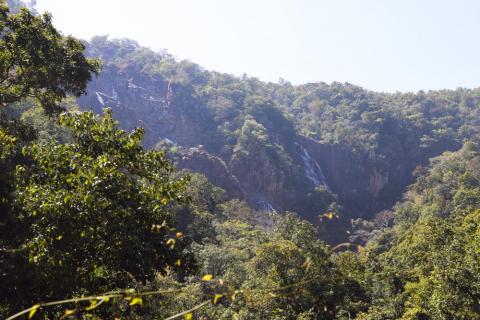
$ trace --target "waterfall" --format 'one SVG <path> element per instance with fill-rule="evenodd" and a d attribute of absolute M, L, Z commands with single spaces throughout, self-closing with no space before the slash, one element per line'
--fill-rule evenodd
<path fill-rule="evenodd" d="M 276 213 L 277 212 L 274 208 L 269 202 L 265 201 L 259 201 L 258 203 L 260 206 L 262 210 L 272 213 Z"/>
<path fill-rule="evenodd" d="M 167 143 L 171 145 L 175 145 L 176 147 L 177 143 L 176 142 L 166 137 L 162 139 Z"/>
<path fill-rule="evenodd" d="M 131 89 L 135 89 L 145 91 L 146 91 L 148 90 L 143 87 L 139 86 L 135 84 L 134 84 L 132 79 L 129 79 L 128 82 L 128 88 Z"/>
<path fill-rule="evenodd" d="M 295 142 L 295 144 L 298 148 L 300 157 L 301 157 L 304 165 L 304 171 L 307 178 L 313 183 L 316 188 L 322 186 L 326 188 L 326 190 L 331 191 L 326 181 L 325 177 L 321 168 L 317 161 L 311 157 L 306 148 L 299 143 Z"/>
<path fill-rule="evenodd" d="M 118 94 L 113 85 L 113 82 L 112 85 L 112 99 L 116 101 L 118 101 L 119 96 L 118 95 Z"/>
<path fill-rule="evenodd" d="M 97 99 L 102 106 L 105 106 L 105 104 L 104 100 L 98 91 L 97 93 L 96 91 L 96 95 Z"/>

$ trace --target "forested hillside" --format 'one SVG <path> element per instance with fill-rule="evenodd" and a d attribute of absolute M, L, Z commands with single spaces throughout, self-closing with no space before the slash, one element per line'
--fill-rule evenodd
<path fill-rule="evenodd" d="M 293 85 L 283 80 L 276 84 L 204 70 L 189 61 L 177 61 L 167 53 L 155 53 L 129 40 L 110 40 L 101 36 L 86 42 L 62 35 L 53 27 L 50 16 L 24 10 L 18 1 L 0 1 L 0 318 L 10 319 L 345 319 L 381 320 L 386 319 L 480 319 L 480 210 L 479 89 L 388 94 L 371 92 L 347 83 Z"/>
<path fill-rule="evenodd" d="M 316 225 L 320 216 L 330 210 L 337 213 L 344 225 L 356 217 L 371 219 L 379 212 L 389 208 L 400 199 L 407 186 L 414 181 L 414 171 L 419 167 L 428 165 L 428 159 L 447 150 L 458 150 L 465 140 L 478 138 L 480 90 L 463 90 L 389 94 L 370 92 L 354 85 L 316 83 L 294 86 L 283 80 L 276 84 L 263 82 L 246 76 L 239 78 L 230 75 L 207 71 L 189 61 L 176 61 L 171 55 L 155 53 L 129 40 L 109 40 L 105 37 L 97 37 L 88 44 L 87 55 L 104 60 L 104 68 L 99 77 L 90 83 L 87 96 L 78 100 L 82 108 L 100 113 L 104 106 L 111 107 L 121 126 L 129 131 L 139 125 L 146 129 L 145 147 L 168 147 L 180 166 L 204 173 L 216 184 L 227 190 L 231 197 L 246 199 L 254 208 L 296 212 Z M 332 224 L 324 233 L 324 239 L 342 240 L 345 231 Z"/>

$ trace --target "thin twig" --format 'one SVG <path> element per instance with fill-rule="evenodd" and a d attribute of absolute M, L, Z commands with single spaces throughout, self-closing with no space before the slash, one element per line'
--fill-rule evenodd
<path fill-rule="evenodd" d="M 162 290 L 142 292 L 138 292 L 126 290 L 116 291 L 89 297 L 74 298 L 50 302 L 37 304 L 29 308 L 15 314 L 5 320 L 12 320 L 26 314 L 35 309 L 39 309 L 44 307 L 57 305 L 87 301 L 98 300 L 104 302 L 108 299 L 117 298 L 121 298 L 127 296 L 133 296 L 138 297 L 156 295 L 178 293 L 182 291 L 179 289 L 174 290 L 170 289 L 168 290 Z M 301 286 L 312 282 L 322 277 L 318 276 L 312 278 L 303 280 L 296 283 L 275 288 L 271 288 L 243 290 L 238 291 L 244 293 L 258 293 L 269 292 L 271 293 L 281 291 L 292 288 Z M 211 302 L 211 300 L 207 300 L 202 303 L 190 309 L 164 319 L 167 320 L 175 319 L 199 309 Z"/>
<path fill-rule="evenodd" d="M 87 301 L 96 300 L 102 300 L 114 298 L 121 298 L 128 294 L 134 296 L 145 296 L 154 295 L 175 293 L 179 293 L 181 290 L 168 290 L 163 290 L 143 292 L 130 292 L 126 290 L 100 295 L 85 297 L 68 299 L 50 302 L 37 304 L 29 308 L 15 314 L 5 320 L 10 320 L 15 319 L 21 316 L 30 312 L 31 310 L 40 308 L 50 306 Z"/>

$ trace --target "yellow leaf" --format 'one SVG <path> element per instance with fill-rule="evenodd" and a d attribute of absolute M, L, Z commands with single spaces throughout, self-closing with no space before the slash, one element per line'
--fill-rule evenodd
<path fill-rule="evenodd" d="M 106 296 L 100 296 L 96 298 L 105 302 L 108 302 L 110 299 L 110 297 Z"/>
<path fill-rule="evenodd" d="M 34 305 L 31 309 L 29 313 L 28 318 L 29 319 L 33 318 L 33 317 L 39 308 L 41 306 L 38 304 L 36 305 Z"/>
<path fill-rule="evenodd" d="M 192 313 L 188 313 L 186 314 L 185 315 L 185 320 L 192 320 L 193 318 L 193 314 Z"/>
<path fill-rule="evenodd" d="M 181 266 L 181 259 L 177 259 L 179 260 L 176 260 L 175 265 L 177 266 Z"/>
<path fill-rule="evenodd" d="M 202 277 L 202 281 L 211 281 L 213 279 L 213 275 L 209 274 L 207 274 Z"/>
<path fill-rule="evenodd" d="M 237 294 L 241 291 L 238 290 L 235 290 L 233 294 L 231 296 L 231 300 L 233 303 L 236 299 Z"/>
<path fill-rule="evenodd" d="M 171 249 L 173 249 L 175 245 L 176 240 L 172 238 L 171 238 L 167 240 L 166 243 Z"/>
<path fill-rule="evenodd" d="M 221 294 L 215 294 L 213 300 L 213 304 L 216 304 L 221 297 L 223 297 L 223 295 Z"/>
<path fill-rule="evenodd" d="M 97 300 L 92 300 L 90 306 L 89 306 L 86 308 L 84 309 L 87 311 L 91 310 L 97 307 Z"/>
<path fill-rule="evenodd" d="M 142 305 L 143 303 L 143 302 L 142 298 L 138 297 L 137 298 L 133 298 L 131 302 L 128 304 L 131 306 L 139 304 Z"/>
<path fill-rule="evenodd" d="M 66 309 L 64 315 L 67 316 L 73 315 L 76 311 L 77 310 Z"/>

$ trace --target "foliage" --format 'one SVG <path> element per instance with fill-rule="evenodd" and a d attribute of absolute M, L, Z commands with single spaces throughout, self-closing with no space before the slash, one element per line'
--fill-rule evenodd
<path fill-rule="evenodd" d="M 100 122 L 92 113 L 63 114 L 59 121 L 70 130 L 74 144 L 59 144 L 53 141 L 47 144 L 35 143 L 23 148 L 23 155 L 29 160 L 27 164 L 17 166 L 15 191 L 13 195 L 16 216 L 15 223 L 27 226 L 21 235 L 19 248 L 28 259 L 28 264 L 34 274 L 34 282 L 29 287 L 29 294 L 35 294 L 39 297 L 61 297 L 82 291 L 89 292 L 126 287 L 132 280 L 145 281 L 152 278 L 155 272 L 165 272 L 167 266 L 178 268 L 175 263 L 179 259 L 189 260 L 181 256 L 183 241 L 171 231 L 172 221 L 170 210 L 173 204 L 186 201 L 182 191 L 187 181 L 185 177 L 171 179 L 173 169 L 161 151 L 144 151 L 140 144 L 143 131 L 139 129 L 129 134 L 117 129 L 110 112 L 106 111 Z M 4 295 L 10 299 L 25 295 L 25 288 L 13 287 Z M 189 268 L 186 264 L 180 268 Z"/>
<path fill-rule="evenodd" d="M 458 150 L 467 139 L 478 141 L 480 94 L 478 89 L 464 89 L 395 94 L 375 93 L 347 83 L 312 83 L 294 86 L 287 82 L 267 83 L 246 76 L 240 77 L 208 71 L 189 61 L 177 61 L 167 53 L 158 54 L 128 39 L 110 40 L 106 37 L 96 37 L 86 46 L 89 56 L 104 59 L 104 71 L 90 83 L 90 94 L 78 100 L 83 109 L 92 109 L 99 113 L 103 105 L 112 106 L 116 118 L 124 128 L 131 129 L 139 124 L 148 129 L 145 142 L 146 146 L 153 146 L 167 137 L 175 143 L 174 148 L 181 157 L 189 152 L 189 148 L 202 145 L 205 152 L 222 160 L 232 178 L 220 186 L 227 191 L 237 179 L 247 199 L 252 204 L 267 200 L 277 211 L 293 211 L 319 226 L 318 216 L 335 206 L 340 220 L 322 231 L 322 238 L 332 242 L 346 240 L 345 230 L 353 218 L 372 219 L 379 212 L 390 209 L 415 180 L 414 172 L 417 168 L 428 166 L 428 159 L 444 152 Z M 320 193 L 308 178 L 297 144 L 302 145 L 322 169 L 329 187 Z M 205 174 L 210 178 L 219 172 L 212 170 L 211 164 L 198 160 L 189 167 Z"/>
<path fill-rule="evenodd" d="M 189 61 L 176 62 L 170 55 L 154 53 L 127 39 L 110 41 L 105 37 L 95 37 L 87 47 L 88 54 L 105 59 L 109 83 L 94 79 L 95 112 L 103 109 L 101 117 L 92 112 L 78 112 L 73 98 L 85 92 L 87 82 L 98 70 L 99 62 L 83 56 L 84 44 L 53 29 L 49 15 L 38 16 L 16 6 L 11 14 L 4 1 L 0 0 L 0 102 L 2 106 L 0 117 L 0 318 L 21 311 L 30 318 L 129 318 L 267 319 L 476 319 L 480 316 L 480 155 L 478 149 L 479 89 L 395 94 L 373 93 L 346 83 L 293 85 L 283 81 L 277 84 L 205 71 Z M 191 146 L 216 157 L 227 175 L 232 174 L 244 199 L 233 199 L 202 174 L 178 172 L 162 150 L 149 150 L 142 145 L 152 146 L 167 136 L 174 139 L 176 157 Z M 350 241 L 331 247 L 318 238 L 338 235 L 350 217 L 372 218 L 376 211 L 389 207 L 415 178 L 402 199 L 391 210 L 378 212 L 373 220 L 355 219 Z M 305 145 L 318 165 L 324 167 L 329 186 L 313 186 L 306 173 L 299 144 Z M 271 200 L 282 213 L 254 210 L 259 201 Z M 57 119 L 44 114 L 69 109 Z M 135 128 L 139 116 L 147 130 Z M 105 100 L 113 105 L 113 111 L 104 107 Z M 301 216 L 282 209 L 298 209 Z M 112 115 L 120 119 L 123 131 Z M 339 252 L 343 247 L 356 250 Z"/>
<path fill-rule="evenodd" d="M 476 145 L 469 142 L 457 153 L 447 153 L 433 160 L 433 166 L 427 174 L 421 177 L 411 188 L 409 199 L 394 211 L 396 224 L 393 230 L 393 239 L 379 252 L 377 248 L 382 242 L 380 235 L 369 246 L 369 277 L 372 284 L 373 303 L 368 313 L 361 319 L 473 319 L 479 316 L 479 262 L 478 240 L 480 216 L 479 188 L 480 184 L 479 156 Z"/>
<path fill-rule="evenodd" d="M 58 109 L 58 103 L 69 94 L 79 96 L 85 92 L 87 82 L 91 79 L 91 73 L 98 73 L 100 65 L 98 61 L 83 56 L 84 44 L 72 37 L 64 37 L 53 27 L 50 15 L 46 14 L 39 16 L 34 15 L 23 7 L 17 14 L 10 13 L 9 8 L 3 0 L 0 3 L 0 105 L 4 106 L 21 100 L 27 97 L 34 97 L 44 107 L 47 112 L 53 112 Z"/>

